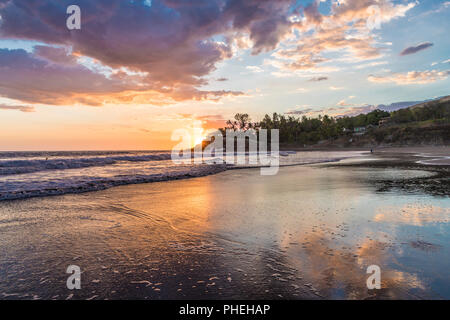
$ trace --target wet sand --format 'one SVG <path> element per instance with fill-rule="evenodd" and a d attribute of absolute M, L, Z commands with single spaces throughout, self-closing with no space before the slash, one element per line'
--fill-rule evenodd
<path fill-rule="evenodd" d="M 434 169 L 421 165 L 411 167 L 412 161 L 374 157 L 357 162 L 345 161 L 338 166 L 314 165 L 281 168 L 277 176 L 261 176 L 258 169 L 234 170 L 211 176 L 186 180 L 123 186 L 98 192 L 1 202 L 0 211 L 0 299 L 450 299 L 450 200 L 447 193 L 448 179 L 444 168 Z M 382 290 L 368 290 L 366 286 L 366 268 L 373 263 L 381 267 Z M 81 290 L 67 290 L 65 269 L 74 263 L 82 269 Z M 438 181 L 444 181 L 443 192 L 430 192 L 425 188 L 398 188 L 407 181 L 422 181 L 423 186 Z"/>
<path fill-rule="evenodd" d="M 438 196 L 450 196 L 450 147 L 406 147 L 404 148 L 388 148 L 376 150 L 373 154 L 361 159 L 354 158 L 349 160 L 330 164 L 329 167 L 366 168 L 391 169 L 412 170 L 420 170 L 432 173 L 434 175 L 410 179 L 409 177 L 399 178 L 391 178 L 385 177 L 377 181 L 370 181 L 378 187 L 377 191 L 398 191 L 419 194 L 423 193 Z"/>

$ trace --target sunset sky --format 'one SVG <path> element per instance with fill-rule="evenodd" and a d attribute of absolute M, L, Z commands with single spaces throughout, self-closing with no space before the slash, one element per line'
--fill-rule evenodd
<path fill-rule="evenodd" d="M 64 150 L 169 149 L 177 143 L 170 140 L 173 129 L 192 127 L 195 120 L 202 121 L 204 129 L 224 126 L 224 121 L 238 112 L 247 112 L 255 121 L 272 112 L 303 116 L 315 116 L 325 113 L 336 116 L 368 111 L 376 105 L 404 101 L 418 101 L 450 94 L 450 1 L 424 0 L 331 0 L 309 1 L 273 0 L 130 0 L 126 1 L 106 0 L 67 1 L 63 0 L 0 0 L 0 150 Z M 81 7 L 81 30 L 68 30 L 66 26 L 66 8 L 73 3 Z"/>

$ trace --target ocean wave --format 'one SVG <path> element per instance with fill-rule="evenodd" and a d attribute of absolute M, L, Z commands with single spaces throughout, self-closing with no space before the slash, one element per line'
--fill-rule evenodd
<path fill-rule="evenodd" d="M 92 153 L 88 152 L 83 154 L 63 153 L 56 155 L 45 161 L 46 153 L 32 153 L 26 156 L 22 154 L 6 157 L 0 153 L 0 200 L 10 200 L 68 194 L 102 190 L 117 186 L 123 185 L 156 182 L 205 176 L 232 169 L 264 168 L 268 165 L 253 165 L 246 161 L 246 165 L 242 165 L 238 162 L 233 164 L 221 162 L 222 158 L 206 158 L 210 160 L 216 159 L 220 163 L 214 164 L 178 164 L 170 161 L 172 155 L 168 152 L 98 153 L 98 157 L 92 157 Z M 273 164 L 281 167 L 303 165 L 338 161 L 347 158 L 361 156 L 363 153 L 345 152 L 286 152 L 286 154 L 278 156 L 270 156 L 271 160 L 275 160 Z M 250 154 L 244 153 L 245 161 Z"/>
<path fill-rule="evenodd" d="M 164 173 L 146 174 L 120 175 L 108 177 L 77 176 L 61 179 L 50 179 L 43 181 L 38 180 L 30 181 L 26 180 L 10 183 L 6 186 L 0 184 L 0 201 L 5 200 L 12 200 L 28 198 L 61 195 L 71 193 L 80 193 L 103 190 L 116 186 L 175 180 L 212 175 L 226 170 L 226 165 L 198 165 L 194 166 L 182 166 L 176 167 Z"/>
<path fill-rule="evenodd" d="M 17 160 L 0 160 L 0 176 L 4 175 L 21 174 L 37 172 L 47 170 L 59 170 L 83 168 L 95 166 L 100 166 L 111 165 L 121 161 L 136 162 L 154 161 L 171 160 L 171 153 L 155 153 L 157 154 L 135 155 L 122 155 L 98 157 L 70 158 L 45 159 Z"/>

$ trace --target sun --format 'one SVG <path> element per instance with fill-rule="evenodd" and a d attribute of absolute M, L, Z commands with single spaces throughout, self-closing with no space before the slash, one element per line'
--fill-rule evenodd
<path fill-rule="evenodd" d="M 205 136 L 200 136 L 196 138 L 195 137 L 194 143 L 195 141 L 195 145 L 198 145 L 202 143 L 206 138 Z"/>

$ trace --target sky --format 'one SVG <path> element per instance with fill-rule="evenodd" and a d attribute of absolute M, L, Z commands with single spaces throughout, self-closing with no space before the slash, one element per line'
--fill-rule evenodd
<path fill-rule="evenodd" d="M 174 130 L 185 128 L 190 130 L 200 123 L 204 130 L 221 127 L 236 113 L 248 113 L 255 122 L 274 112 L 287 115 L 315 117 L 321 114 L 336 116 L 353 115 L 373 110 L 377 105 L 405 101 L 418 101 L 449 95 L 450 57 L 450 1 L 422 0 L 304 0 L 139 0 L 120 1 L 116 0 L 0 0 L 0 150 L 169 150 L 179 142 L 170 140 Z M 66 13 L 68 5 L 78 5 L 81 12 L 81 29 L 68 30 L 66 22 L 70 15 Z"/>

